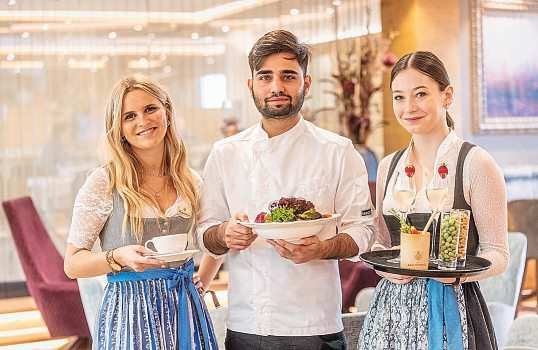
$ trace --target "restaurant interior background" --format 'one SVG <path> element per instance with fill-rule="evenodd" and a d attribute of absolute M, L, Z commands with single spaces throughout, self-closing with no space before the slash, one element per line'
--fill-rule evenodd
<path fill-rule="evenodd" d="M 337 71 L 337 49 L 341 58 L 358 67 L 368 48 L 364 44 L 368 33 L 375 57 L 366 63 L 371 65 L 371 81 L 382 89 L 369 100 L 368 112 L 372 129 L 364 145 L 380 159 L 409 142 L 407 134 L 394 120 L 387 81 L 391 58 L 416 50 L 434 51 L 446 64 L 456 92 L 455 102 L 450 109 L 459 135 L 489 151 L 505 172 L 510 199 L 538 198 L 538 123 L 527 118 L 528 127 L 481 128 L 476 84 L 483 76 L 477 73 L 476 63 L 481 61 L 481 48 L 476 46 L 476 12 L 484 2 L 511 9 L 518 22 L 538 18 L 536 1 L 406 0 L 179 0 L 91 0 L 0 0 L 0 200 L 5 200 L 26 195 L 31 196 L 57 248 L 63 253 L 74 199 L 88 172 L 103 162 L 104 108 L 112 86 L 118 79 L 130 74 L 144 74 L 162 83 L 171 94 L 181 135 L 186 142 L 192 167 L 200 171 L 213 142 L 221 138 L 220 127 L 224 119 L 237 118 L 242 129 L 254 125 L 259 117 L 245 83 L 250 75 L 247 54 L 255 40 L 266 32 L 278 28 L 288 29 L 313 48 L 310 70 L 314 83 L 310 97 L 305 103 L 306 115 L 322 127 L 338 132 L 346 132 L 339 120 L 338 98 L 332 93 L 341 91 L 339 84 L 326 81 Z M 7 296 L 23 287 L 24 278 L 3 211 L 0 215 L 0 295 Z M 537 53 L 528 47 L 534 46 L 537 26 L 525 30 L 513 29 L 523 44 L 508 54 L 518 56 Z M 357 80 L 355 99 L 365 86 Z"/>

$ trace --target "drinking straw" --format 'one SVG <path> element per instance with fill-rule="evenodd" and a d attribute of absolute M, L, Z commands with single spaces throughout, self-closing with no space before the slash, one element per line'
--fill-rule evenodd
<path fill-rule="evenodd" d="M 425 232 L 428 231 L 429 228 L 433 221 L 437 216 L 440 212 L 438 211 L 433 211 L 423 231 Z"/>

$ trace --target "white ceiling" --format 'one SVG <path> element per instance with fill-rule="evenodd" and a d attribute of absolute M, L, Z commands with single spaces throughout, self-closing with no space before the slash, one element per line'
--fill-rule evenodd
<path fill-rule="evenodd" d="M 0 59 L 30 56 L 108 54 L 138 56 L 159 54 L 193 56 L 222 55 L 230 38 L 238 39 L 233 33 L 243 32 L 257 35 L 273 28 L 287 28 L 292 30 L 306 41 L 312 43 L 334 40 L 334 15 L 337 10 L 340 18 L 339 38 L 356 36 L 365 33 L 365 20 L 364 5 L 369 4 L 372 8 L 371 32 L 380 32 L 379 0 L 286 0 L 113 0 L 0 0 Z"/>

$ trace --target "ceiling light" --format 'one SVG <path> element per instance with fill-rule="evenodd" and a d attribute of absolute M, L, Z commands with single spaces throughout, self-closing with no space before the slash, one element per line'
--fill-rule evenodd
<path fill-rule="evenodd" d="M 137 60 L 132 60 L 128 62 L 128 68 L 133 69 L 148 69 L 157 68 L 161 66 L 162 62 L 158 60 L 148 60 L 147 58 L 143 57 Z"/>
<path fill-rule="evenodd" d="M 0 27 L 0 34 L 3 28 L 9 28 L 11 32 L 22 33 L 26 31 L 30 33 L 38 31 L 48 30 L 49 31 L 67 31 L 71 32 L 78 31 L 82 31 L 86 32 L 90 29 L 96 31 L 102 31 L 106 34 L 110 31 L 115 31 L 119 29 L 132 29 L 133 25 L 134 24 L 114 22 L 79 22 L 68 24 L 69 23 L 55 21 L 54 23 L 47 23 L 44 29 L 43 22 L 39 23 L 35 22 L 19 22 L 11 24 L 7 27 Z M 0 24 L 3 23 L 2 11 L 0 9 Z"/>
<path fill-rule="evenodd" d="M 225 32 L 229 32 L 230 28 L 228 25 L 225 25 L 221 27 L 222 32 L 227 33 Z"/>
<path fill-rule="evenodd" d="M 44 68 L 44 62 L 42 61 L 37 61 L 31 60 L 33 61 L 0 61 L 0 69 L 40 69 Z"/>
<path fill-rule="evenodd" d="M 101 60 L 83 59 L 78 60 L 71 58 L 68 60 L 68 64 L 69 68 L 74 69 L 87 69 L 93 72 L 98 71 L 96 70 L 101 69 L 105 67 L 106 61 L 102 59 Z"/>
<path fill-rule="evenodd" d="M 0 11 L 0 19 L 7 18 L 9 22 L 17 19 L 31 21 L 29 22 L 52 20 L 56 22 L 70 19 L 76 22 L 100 22 L 104 20 L 115 22 L 129 22 L 131 27 L 138 23 L 182 24 L 198 25 L 229 17 L 250 10 L 276 2 L 278 0 L 243 0 L 239 1 L 221 1 L 223 4 L 210 7 L 196 11 L 171 11 L 101 10 L 59 10 L 55 9 L 47 10 L 22 10 L 15 13 L 9 13 L 10 11 Z M 11 3 L 15 3 L 17 0 L 7 0 Z"/>
<path fill-rule="evenodd" d="M 339 6 L 343 3 L 339 0 L 333 0 L 332 3 L 333 6 Z"/>
<path fill-rule="evenodd" d="M 43 24 L 42 29 L 44 31 L 48 31 L 49 27 L 49 25 L 47 24 Z"/>
<path fill-rule="evenodd" d="M 22 38 L 25 39 L 29 37 L 30 35 L 30 33 L 28 32 L 23 32 L 21 35 Z"/>
<path fill-rule="evenodd" d="M 16 5 L 16 0 L 9 0 L 8 3 L 9 6 L 13 6 Z"/>
<path fill-rule="evenodd" d="M 11 53 L 10 53 L 6 56 L 6 60 L 9 61 L 13 61 L 15 58 L 15 54 Z"/>
<path fill-rule="evenodd" d="M 295 16 L 299 14 L 300 13 L 299 9 L 293 8 L 290 11 L 290 15 Z"/>
<path fill-rule="evenodd" d="M 129 68 L 140 68 L 145 69 L 149 68 L 149 62 L 147 58 L 146 58 L 143 57 L 138 60 L 129 62 Z"/>
<path fill-rule="evenodd" d="M 137 24 L 132 28 L 136 31 L 138 31 L 138 32 L 143 30 L 143 25 L 141 24 Z"/>
<path fill-rule="evenodd" d="M 199 34 L 197 32 L 193 32 L 191 35 L 191 37 L 194 41 L 195 40 L 199 39 Z"/>
<path fill-rule="evenodd" d="M 111 32 L 108 34 L 108 38 L 112 40 L 117 38 L 117 33 L 115 32 Z"/>
<path fill-rule="evenodd" d="M 139 57 L 147 55 L 153 55 L 157 56 L 163 53 L 167 55 L 168 59 L 175 56 L 196 56 L 221 55 L 225 53 L 226 48 L 223 43 L 217 42 L 208 44 L 198 40 L 194 41 L 189 38 L 180 38 L 155 39 L 148 48 L 148 42 L 143 37 L 138 40 L 134 40 L 120 36 L 115 40 L 110 40 L 105 36 L 100 40 L 96 40 L 90 45 L 74 45 L 72 41 L 68 40 L 64 41 L 60 40 L 53 45 L 46 41 L 36 41 L 29 44 L 28 40 L 20 41 L 20 43 L 15 45 L 7 45 L 2 42 L 0 45 L 0 60 L 5 59 L 6 56 L 11 53 L 17 56 L 32 55 L 37 54 L 47 56 L 52 55 L 83 56 L 89 54 L 100 57 L 103 55 L 113 56 L 114 55 L 135 56 Z"/>

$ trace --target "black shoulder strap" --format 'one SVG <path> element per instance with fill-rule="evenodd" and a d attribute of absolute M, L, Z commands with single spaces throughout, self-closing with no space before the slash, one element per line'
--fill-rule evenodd
<path fill-rule="evenodd" d="M 399 161 L 406 149 L 402 149 L 398 151 L 397 151 L 393 157 L 390 164 L 386 179 L 385 180 L 385 185 L 383 198 L 385 198 L 387 190 L 388 184 L 395 169 Z"/>
<path fill-rule="evenodd" d="M 455 176 L 454 199 L 453 209 L 454 208 L 469 209 L 469 206 L 465 200 L 464 192 L 463 187 L 463 171 L 465 160 L 469 152 L 475 145 L 468 142 L 464 142 L 461 148 L 458 156 L 456 172 Z"/>

